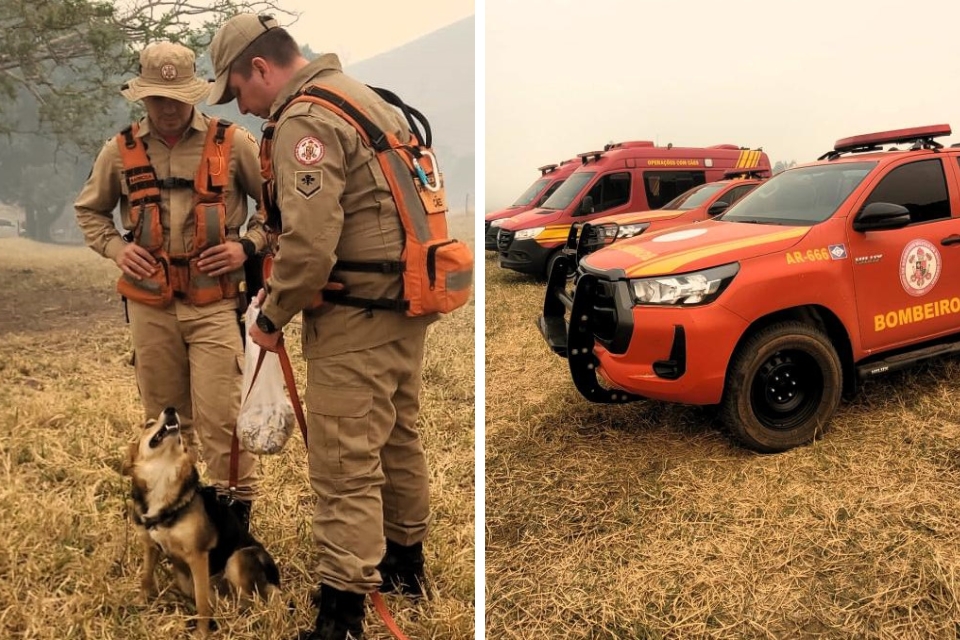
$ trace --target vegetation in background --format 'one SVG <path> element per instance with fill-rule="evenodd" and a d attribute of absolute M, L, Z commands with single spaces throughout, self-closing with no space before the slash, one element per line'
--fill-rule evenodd
<path fill-rule="evenodd" d="M 40 240 L 51 240 L 50 227 L 60 217 L 77 192 L 105 139 L 131 119 L 131 106 L 117 91 L 123 80 L 137 74 L 139 49 L 156 40 L 171 40 L 204 52 L 217 27 L 233 14 L 246 10 L 291 15 L 270 1 L 219 0 L 209 3 L 193 3 L 183 0 L 132 0 L 112 2 L 89 0 L 0 0 L 0 26 L 4 35 L 0 42 L 0 202 L 19 205 L 24 211 L 26 236 Z"/>

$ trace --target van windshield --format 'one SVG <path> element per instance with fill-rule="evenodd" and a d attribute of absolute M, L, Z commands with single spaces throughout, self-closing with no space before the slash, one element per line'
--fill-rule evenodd
<path fill-rule="evenodd" d="M 663 206 L 662 209 L 669 210 L 688 210 L 699 206 L 705 202 L 714 194 L 726 185 L 720 184 L 708 183 L 689 190 L 678 196 Z"/>
<path fill-rule="evenodd" d="M 573 173 L 541 206 L 541 209 L 548 209 L 552 210 L 563 209 L 570 205 L 581 192 L 588 183 L 590 183 L 596 174 L 595 172 L 578 172 Z"/>
<path fill-rule="evenodd" d="M 840 206 L 876 165 L 875 161 L 833 164 L 821 164 L 784 171 L 753 190 L 719 218 L 729 222 L 750 222 L 791 226 L 810 226 L 824 221 L 831 217 Z"/>
<path fill-rule="evenodd" d="M 536 197 L 546 186 L 552 178 L 541 178 L 533 183 L 511 206 L 512 207 L 525 206 L 531 204 Z"/>

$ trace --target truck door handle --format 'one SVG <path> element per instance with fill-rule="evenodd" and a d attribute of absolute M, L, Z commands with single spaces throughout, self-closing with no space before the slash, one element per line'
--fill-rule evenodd
<path fill-rule="evenodd" d="M 940 245 L 947 246 L 956 244 L 960 244 L 960 234 L 951 234 L 940 241 Z"/>

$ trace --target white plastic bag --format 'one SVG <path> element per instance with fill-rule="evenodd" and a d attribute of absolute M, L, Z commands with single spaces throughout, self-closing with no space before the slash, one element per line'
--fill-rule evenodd
<path fill-rule="evenodd" d="M 285 391 L 283 375 L 278 354 L 267 351 L 255 380 L 253 378 L 259 356 L 262 350 L 250 337 L 249 329 L 253 326 L 259 313 L 259 307 L 251 303 L 246 313 L 246 347 L 240 411 L 237 420 L 237 436 L 244 450 L 256 454 L 275 454 L 280 452 L 292 433 L 295 419 L 293 406 Z"/>

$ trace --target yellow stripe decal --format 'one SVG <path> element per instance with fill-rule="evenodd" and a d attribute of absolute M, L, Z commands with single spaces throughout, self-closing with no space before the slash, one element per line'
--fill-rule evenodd
<path fill-rule="evenodd" d="M 808 227 L 797 227 L 761 236 L 744 239 L 739 239 L 689 250 L 666 256 L 638 266 L 626 272 L 629 277 L 639 277 L 669 274 L 682 269 L 686 265 L 699 259 L 732 250 L 801 237 L 808 231 Z"/>
<path fill-rule="evenodd" d="M 544 230 L 535 238 L 536 242 L 542 244 L 547 242 L 566 241 L 570 228 L 571 224 L 563 224 L 561 225 L 552 225 L 546 226 Z"/>

